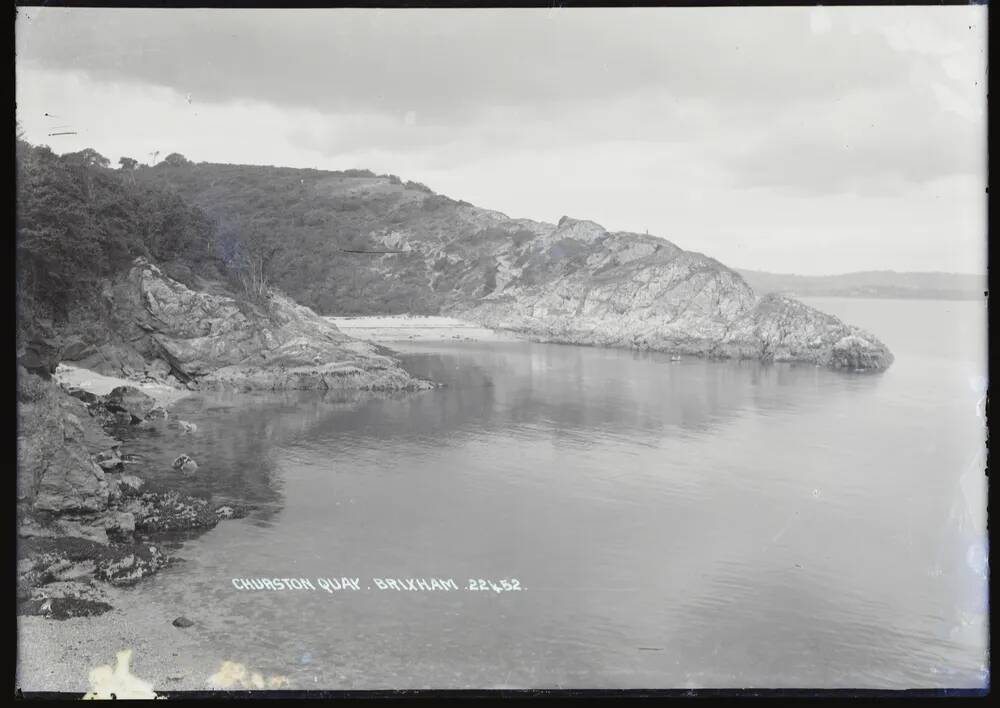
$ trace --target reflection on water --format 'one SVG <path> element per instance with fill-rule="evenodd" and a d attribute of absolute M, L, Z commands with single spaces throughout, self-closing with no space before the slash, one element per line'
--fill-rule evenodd
<path fill-rule="evenodd" d="M 335 412 L 355 410 L 358 400 L 372 401 L 372 396 L 348 392 L 283 391 L 279 392 L 210 392 L 181 399 L 171 409 L 169 423 L 145 428 L 121 427 L 114 434 L 127 442 L 128 452 L 139 457 L 138 471 L 155 488 L 183 489 L 186 493 L 210 498 L 214 501 L 250 503 L 259 508 L 258 519 L 265 519 L 281 507 L 281 480 L 272 451 L 283 446 L 293 446 L 299 441 L 313 438 Z M 173 460 L 182 453 L 193 457 L 200 467 L 197 475 L 185 476 L 172 468 Z M 176 419 L 195 424 L 194 432 L 177 435 Z M 394 394 L 385 394 L 380 398 L 391 398 Z"/>
<path fill-rule="evenodd" d="M 984 680 L 986 571 L 982 557 L 984 507 L 982 389 L 985 368 L 979 303 L 865 302 L 863 312 L 838 312 L 836 300 L 823 308 L 885 335 L 897 363 L 883 375 L 850 376 L 814 367 L 669 359 L 658 354 L 529 343 L 411 345 L 404 359 L 410 371 L 445 383 L 446 387 L 413 395 L 345 400 L 314 393 L 199 398 L 184 402 L 176 414 L 200 426 L 188 450 L 204 468 L 191 483 L 203 494 L 263 503 L 255 517 L 225 523 L 186 546 L 186 562 L 150 579 L 137 591 L 184 611 L 224 656 L 289 678 L 293 688 L 810 686 L 843 687 L 982 686 Z M 239 592 L 230 578 L 342 576 L 373 577 L 453 577 L 463 589 L 469 578 L 519 578 L 521 593 Z M 136 443 L 166 465 L 179 450 L 161 450 L 148 434 Z M 939 332 L 951 349 L 925 343 L 925 331 Z"/>

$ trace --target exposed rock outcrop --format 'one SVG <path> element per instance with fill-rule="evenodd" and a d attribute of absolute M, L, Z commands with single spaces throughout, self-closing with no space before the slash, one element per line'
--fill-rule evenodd
<path fill-rule="evenodd" d="M 127 455 L 121 452 L 122 443 L 104 432 L 102 422 L 111 430 L 147 422 L 156 402 L 135 389 L 122 387 L 105 396 L 97 396 L 88 404 L 22 367 L 18 373 L 19 424 L 18 433 L 18 553 L 17 576 L 18 612 L 60 619 L 101 613 L 111 609 L 94 579 L 117 585 L 129 585 L 160 569 L 171 560 L 150 537 L 165 533 L 206 529 L 215 526 L 220 520 L 245 517 L 250 507 L 238 503 L 217 504 L 177 492 L 148 492 L 141 478 L 120 473 Z"/>
<path fill-rule="evenodd" d="M 114 456 L 120 443 L 106 434 L 92 418 L 83 402 L 62 392 L 59 387 L 22 369 L 19 375 L 18 482 L 18 498 L 37 511 L 53 513 L 90 513 L 104 511 L 108 502 L 108 487 L 103 469 L 93 459 L 94 455 Z"/>
<path fill-rule="evenodd" d="M 120 416 L 125 423 L 137 423 L 143 420 L 156 406 L 156 401 L 152 397 L 135 387 L 129 386 L 121 386 L 112 390 L 105 398 L 104 406 L 108 410 Z"/>
<path fill-rule="evenodd" d="M 324 314 L 443 314 L 468 319 L 490 327 L 515 330 L 544 340 L 665 350 L 669 353 L 809 362 L 848 370 L 881 370 L 892 363 L 892 354 L 872 335 L 790 300 L 767 297 L 767 290 L 755 291 L 740 275 L 715 260 L 649 234 L 610 231 L 592 221 L 563 217 L 555 224 L 515 218 L 446 197 L 392 177 L 268 167 L 201 164 L 186 169 L 183 181 L 174 179 L 168 168 L 150 168 L 142 178 L 170 185 L 190 201 L 235 222 L 254 219 L 260 208 L 245 181 L 265 184 L 289 196 L 268 212 L 283 233 L 275 282 L 297 301 L 319 307 Z M 356 247 L 368 252 L 359 258 Z"/>
<path fill-rule="evenodd" d="M 53 338 L 41 336 L 36 336 L 18 347 L 17 362 L 28 371 L 48 380 L 54 372 L 59 361 L 59 342 Z"/>
<path fill-rule="evenodd" d="M 872 371 L 883 370 L 893 362 L 893 355 L 875 336 L 792 299 L 776 295 L 758 296 L 740 275 L 712 258 L 682 249 L 666 240 L 635 233 L 609 233 L 596 223 L 563 217 L 556 226 L 512 220 L 490 211 L 494 224 L 483 231 L 489 238 L 466 237 L 441 242 L 424 233 L 414 233 L 413 249 L 425 252 L 428 266 L 448 274 L 445 286 L 451 288 L 443 311 L 495 329 L 511 330 L 545 341 L 638 348 L 715 358 L 735 358 L 812 363 L 838 369 Z M 392 232 L 397 245 L 407 235 L 404 229 Z M 485 281 L 490 287 L 475 286 Z"/>
<path fill-rule="evenodd" d="M 430 384 L 413 378 L 392 358 L 378 352 L 373 345 L 350 338 L 311 310 L 276 292 L 264 303 L 253 303 L 224 294 L 196 291 L 168 277 L 157 267 L 139 258 L 127 274 L 104 291 L 110 317 L 124 340 L 129 341 L 146 360 L 165 362 L 147 366 L 155 375 L 164 376 L 164 365 L 178 381 L 196 381 L 199 386 L 251 389 L 333 389 L 398 390 L 429 388 Z"/>

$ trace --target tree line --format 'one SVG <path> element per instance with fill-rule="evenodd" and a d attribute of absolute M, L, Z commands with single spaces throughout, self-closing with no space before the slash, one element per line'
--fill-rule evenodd
<path fill-rule="evenodd" d="M 250 298 L 267 298 L 268 288 L 266 261 L 268 248 L 264 230 L 227 229 L 202 209 L 190 203 L 175 190 L 134 178 L 145 167 L 132 157 L 121 157 L 118 169 L 112 169 L 109 160 L 92 148 L 57 156 L 47 145 L 32 145 L 19 137 L 16 142 L 16 281 L 19 324 L 26 326 L 37 319 L 63 323 L 82 308 L 95 303 L 101 281 L 128 267 L 137 256 L 179 265 L 188 272 L 229 280 Z M 182 155 L 172 152 L 160 164 L 180 166 L 192 164 Z"/>

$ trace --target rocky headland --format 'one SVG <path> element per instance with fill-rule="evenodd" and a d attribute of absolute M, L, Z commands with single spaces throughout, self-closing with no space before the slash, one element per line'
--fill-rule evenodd
<path fill-rule="evenodd" d="M 878 371 L 890 366 L 894 356 L 874 335 L 787 297 L 756 294 L 737 272 L 702 254 L 683 250 L 668 241 L 632 233 L 609 233 L 595 223 L 564 218 L 550 231 L 520 250 L 512 243 L 497 252 L 497 289 L 472 302 L 453 304 L 448 311 L 491 327 L 519 332 L 543 341 L 636 348 L 712 358 L 754 359 L 766 362 L 806 362 L 848 371 Z M 577 266 L 566 268 L 567 259 Z"/>
<path fill-rule="evenodd" d="M 894 356 L 876 336 L 787 297 L 755 291 L 739 273 L 712 258 L 654 235 L 609 231 L 593 221 L 563 217 L 556 224 L 516 218 L 437 194 L 423 185 L 362 171 L 330 172 L 238 165 L 196 165 L 150 167 L 138 176 L 148 184 L 173 189 L 204 210 L 238 223 L 278 222 L 283 236 L 274 246 L 280 256 L 273 267 L 275 281 L 288 295 L 326 315 L 446 315 L 545 341 L 648 349 L 681 355 L 811 363 L 846 371 L 881 371 L 891 365 Z M 283 197 L 272 199 L 248 184 L 265 185 Z"/>
<path fill-rule="evenodd" d="M 106 318 L 114 338 L 93 346 L 72 341 L 61 350 L 62 359 L 96 371 L 113 375 L 142 373 L 193 389 L 230 387 L 248 390 L 327 389 L 384 391 L 429 389 L 430 383 L 412 378 L 384 348 L 347 336 L 333 324 L 273 289 L 260 303 L 236 296 L 216 283 L 203 283 L 203 289 L 194 289 L 165 275 L 159 267 L 140 257 L 120 278 L 107 282 L 101 294 Z"/>

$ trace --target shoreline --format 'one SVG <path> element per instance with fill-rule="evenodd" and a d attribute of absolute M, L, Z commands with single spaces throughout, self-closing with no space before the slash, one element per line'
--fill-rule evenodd
<path fill-rule="evenodd" d="M 155 582 L 158 573 L 170 573 L 171 562 L 154 568 L 133 585 L 120 585 L 93 577 L 87 570 L 95 564 L 94 559 L 73 560 L 79 571 L 62 583 L 71 598 L 86 598 L 91 591 L 111 608 L 97 614 L 77 615 L 66 618 L 17 611 L 18 636 L 14 686 L 25 692 L 87 693 L 100 687 L 91 679 L 95 670 L 114 677 L 111 687 L 121 699 L 129 695 L 129 682 L 141 681 L 152 685 L 154 691 L 201 690 L 212 689 L 211 675 L 222 669 L 223 659 L 197 627 L 174 627 L 173 621 L 187 613 L 197 620 L 197 610 L 153 602 L 143 584 Z M 119 386 L 133 387 L 154 400 L 156 406 L 166 410 L 180 400 L 199 393 L 163 381 L 130 379 L 105 375 L 71 364 L 59 363 L 51 381 L 65 393 L 83 391 L 102 398 Z M 161 531 L 148 531 L 146 535 L 106 541 L 99 548 L 118 549 L 123 553 L 146 546 L 166 549 L 170 558 L 184 541 L 166 527 Z M 19 554 L 26 543 L 66 540 L 79 541 L 76 533 L 68 536 L 23 536 L 19 527 L 17 541 Z M 118 652 L 131 651 L 130 675 L 123 677 L 114 671 Z M 181 519 L 182 507 L 161 507 L 154 512 L 166 520 Z M 181 534 L 212 530 L 201 526 L 200 517 L 181 529 Z M 58 590 L 50 596 L 45 589 L 60 587 L 60 581 L 36 586 L 42 597 L 61 597 Z M 119 482 L 130 477 L 130 471 L 124 468 L 105 474 Z M 176 429 L 170 434 L 180 438 L 186 431 Z M 218 516 L 218 521 L 242 516 L 245 511 L 236 516 Z M 217 513 L 211 503 L 202 510 Z M 168 500 L 170 495 L 160 493 L 157 499 Z M 240 690 L 243 686 L 233 683 L 227 687 Z M 142 491 L 150 490 L 143 481 Z"/>
<path fill-rule="evenodd" d="M 104 587 L 105 593 L 114 609 L 100 615 L 59 620 L 38 616 L 18 615 L 18 642 L 15 675 L 16 686 L 23 691 L 48 691 L 84 693 L 93 689 L 90 673 L 104 665 L 114 666 L 117 652 L 132 651 L 130 670 L 135 677 L 151 684 L 154 691 L 185 690 L 207 690 L 209 676 L 222 664 L 196 627 L 181 629 L 170 624 L 179 614 L 177 609 L 150 602 L 140 586 L 135 588 Z"/>
<path fill-rule="evenodd" d="M 525 338 L 509 332 L 490 329 L 471 322 L 443 316 L 391 315 L 379 316 L 355 316 L 349 317 L 325 316 L 324 319 L 334 325 L 346 335 L 359 339 L 380 343 L 435 342 L 466 341 L 471 342 L 505 342 L 524 341 Z"/>
<path fill-rule="evenodd" d="M 54 382 L 67 392 L 76 389 L 85 391 L 103 397 L 119 386 L 130 386 L 138 389 L 155 400 L 158 406 L 167 408 L 177 401 L 193 394 L 190 390 L 173 386 L 167 383 L 151 381 L 139 381 L 121 377 L 107 376 L 85 368 L 60 362 L 52 378 Z"/>

